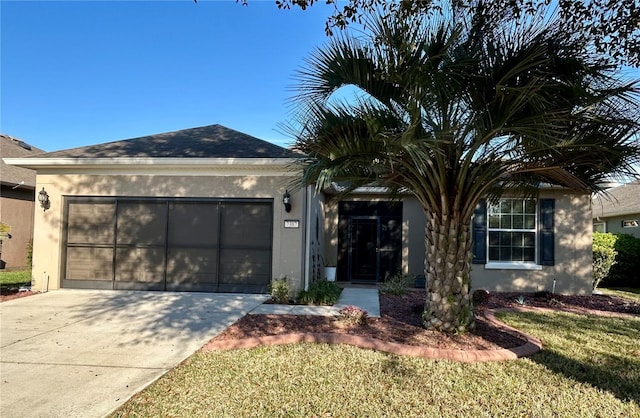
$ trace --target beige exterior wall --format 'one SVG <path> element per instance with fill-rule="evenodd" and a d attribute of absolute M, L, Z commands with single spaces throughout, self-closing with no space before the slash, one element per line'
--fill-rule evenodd
<path fill-rule="evenodd" d="M 540 193 L 540 198 L 555 198 L 554 220 L 555 266 L 542 266 L 541 270 L 486 269 L 484 265 L 474 264 L 471 276 L 473 288 L 494 291 L 530 292 L 540 290 L 553 290 L 553 282 L 556 281 L 555 289 L 557 293 L 575 294 L 590 294 L 592 277 L 592 220 L 589 196 L 556 190 L 546 190 Z M 414 197 L 404 197 L 403 202 L 403 230 L 402 269 L 403 273 L 413 275 L 424 274 L 425 250 L 425 217 L 419 202 Z M 335 261 L 337 257 L 337 243 L 338 205 L 336 200 L 330 200 L 325 205 L 326 216 L 325 223 L 325 259 Z M 375 201 L 386 200 L 378 195 L 363 195 L 357 194 L 345 200 Z"/>
<path fill-rule="evenodd" d="M 27 266 L 27 247 L 33 236 L 34 214 L 34 190 L 12 190 L 3 188 L 0 198 L 0 220 L 11 227 L 10 233 L 11 237 L 2 241 L 0 268 L 12 269 L 15 268 L 22 268 Z"/>
<path fill-rule="evenodd" d="M 592 221 L 590 199 L 589 195 L 574 194 L 564 191 L 546 190 L 540 193 L 540 198 L 555 198 L 554 226 L 555 266 L 542 266 L 542 270 L 527 270 L 487 269 L 482 265 L 474 264 L 471 276 L 473 288 L 494 291 L 527 292 L 548 290 L 552 292 L 555 279 L 555 292 L 563 294 L 591 294 L 592 272 Z"/>
<path fill-rule="evenodd" d="M 622 226 L 622 222 L 628 220 L 635 220 L 640 222 L 640 212 L 635 214 L 615 217 L 605 218 L 601 218 L 606 225 L 606 232 L 616 234 L 629 234 L 635 236 L 636 238 L 640 238 L 640 226 L 636 227 L 629 227 L 625 228 Z"/>
<path fill-rule="evenodd" d="M 64 196 L 113 196 L 158 197 L 236 198 L 258 198 L 273 199 L 273 240 L 272 279 L 286 275 L 295 289 L 303 287 L 303 273 L 304 197 L 302 192 L 291 192 L 292 208 L 290 213 L 285 212 L 282 202 L 282 195 L 288 187 L 291 179 L 290 173 L 283 170 L 263 169 L 258 168 L 244 172 L 230 168 L 212 169 L 160 169 L 151 167 L 135 169 L 136 174 L 123 175 L 107 170 L 75 169 L 73 174 L 58 174 L 56 169 L 39 170 L 36 190 L 46 189 L 52 203 L 48 211 L 36 211 L 32 276 L 35 290 L 42 290 L 48 278 L 48 289 L 56 289 L 60 287 L 63 266 L 61 265 L 63 224 Z M 300 228 L 284 228 L 284 219 L 300 219 Z M 118 168 L 121 173 L 126 168 Z"/>

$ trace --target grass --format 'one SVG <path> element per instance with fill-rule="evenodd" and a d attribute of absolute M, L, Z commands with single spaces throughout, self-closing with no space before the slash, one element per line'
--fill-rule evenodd
<path fill-rule="evenodd" d="M 130 400 L 112 415 L 118 417 L 189 417 L 212 416 L 218 417 L 379 416 L 506 417 L 613 417 L 640 416 L 640 319 L 624 319 L 566 314 L 509 313 L 501 315 L 505 321 L 542 339 L 546 349 L 534 356 L 516 361 L 468 364 L 398 356 L 342 345 L 306 344 L 217 352 L 199 352 Z"/>
<path fill-rule="evenodd" d="M 623 298 L 631 300 L 637 303 L 640 303 L 640 288 L 600 288 L 599 286 L 598 290 L 607 295 L 617 296 Z"/>
<path fill-rule="evenodd" d="M 6 271 L 0 272 L 0 287 L 13 287 L 25 285 L 31 283 L 31 270 L 16 270 L 14 271 Z"/>

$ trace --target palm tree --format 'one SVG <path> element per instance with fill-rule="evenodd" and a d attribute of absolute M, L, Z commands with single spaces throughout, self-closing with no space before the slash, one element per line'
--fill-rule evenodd
<path fill-rule="evenodd" d="M 427 295 L 423 317 L 425 326 L 449 332 L 465 331 L 473 326 L 470 271 L 472 255 L 471 219 L 475 208 L 482 198 L 496 199 L 509 190 L 532 195 L 541 183 L 561 186 L 587 193 L 599 190 L 610 175 L 637 175 L 631 166 L 639 161 L 638 89 L 633 82 L 624 83 L 615 77 L 615 67 L 590 54 L 584 38 L 566 34 L 551 20 L 534 19 L 516 26 L 503 24 L 489 26 L 475 15 L 440 17 L 394 15 L 384 19 L 373 15 L 367 23 L 368 35 L 358 38 L 345 33 L 312 54 L 298 75 L 295 128 L 296 148 L 309 157 L 304 161 L 302 182 L 322 190 L 335 181 L 345 182 L 349 190 L 368 184 L 384 185 L 392 192 L 412 193 L 421 204 L 427 221 L 425 267 Z M 349 85 L 360 94 L 354 99 L 335 99 L 334 93 Z"/>

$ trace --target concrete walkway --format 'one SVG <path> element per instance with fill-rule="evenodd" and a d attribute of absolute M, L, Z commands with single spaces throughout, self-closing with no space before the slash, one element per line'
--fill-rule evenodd
<path fill-rule="evenodd" d="M 102 417 L 114 410 L 132 396 L 195 352 L 217 334 L 267 299 L 266 295 L 111 291 L 72 290 L 60 290 L 0 303 L 0 417 Z"/>
<path fill-rule="evenodd" d="M 369 288 L 344 288 L 338 301 L 334 306 L 317 306 L 295 305 L 265 304 L 258 306 L 249 313 L 252 314 L 279 314 L 302 315 L 334 316 L 337 315 L 339 310 L 346 306 L 356 306 L 366 311 L 369 317 L 380 317 L 380 310 L 378 294 L 378 290 Z"/>

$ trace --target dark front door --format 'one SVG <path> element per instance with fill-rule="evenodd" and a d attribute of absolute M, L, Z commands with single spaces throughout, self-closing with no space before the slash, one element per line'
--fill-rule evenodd
<path fill-rule="evenodd" d="M 402 203 L 374 202 L 340 202 L 339 209 L 339 225 L 338 280 L 360 283 L 374 283 L 383 281 L 399 272 L 401 267 L 402 229 Z"/>
<path fill-rule="evenodd" d="M 349 274 L 351 281 L 377 281 L 379 276 L 380 264 L 379 256 L 380 242 L 380 226 L 379 218 L 364 218 L 354 217 L 350 219 L 349 236 L 349 252 L 348 256 Z"/>

